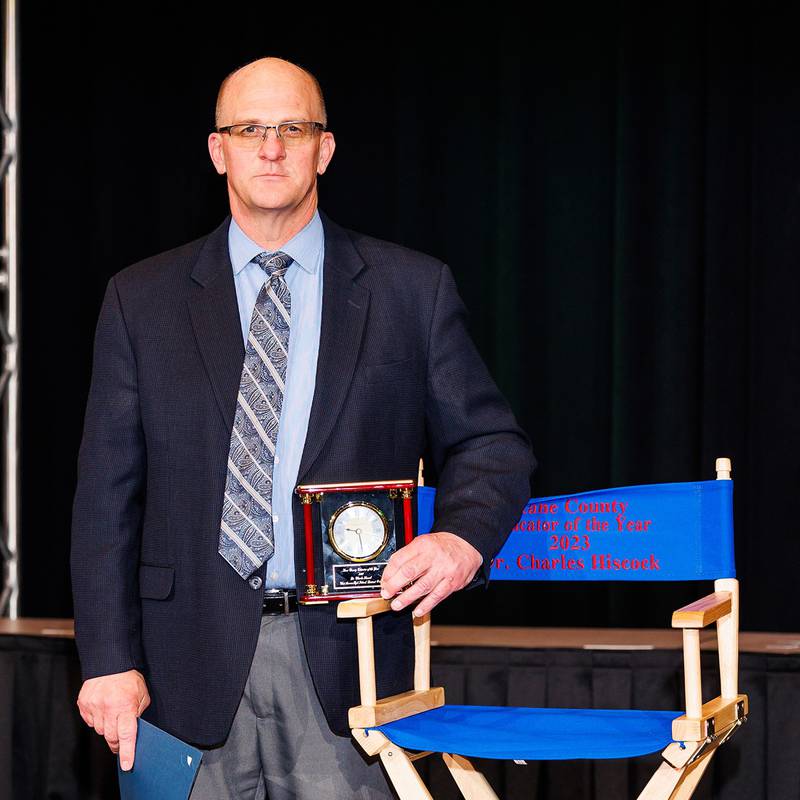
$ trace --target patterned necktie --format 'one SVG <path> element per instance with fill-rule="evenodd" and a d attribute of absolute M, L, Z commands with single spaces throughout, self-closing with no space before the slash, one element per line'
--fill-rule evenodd
<path fill-rule="evenodd" d="M 263 251 L 253 259 L 266 273 L 266 280 L 257 298 L 251 320 L 231 438 L 219 542 L 219 553 L 245 580 L 274 553 L 272 514 L 272 488 L 273 466 L 283 398 L 289 345 L 291 298 L 284 276 L 293 258 L 279 251 L 271 256 Z"/>

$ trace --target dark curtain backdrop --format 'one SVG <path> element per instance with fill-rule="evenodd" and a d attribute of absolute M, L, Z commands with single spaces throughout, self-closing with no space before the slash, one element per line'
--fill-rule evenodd
<path fill-rule="evenodd" d="M 498 6 L 482 6 L 480 17 L 387 5 L 374 20 L 345 19 L 334 6 L 229 4 L 201 14 L 198 6 L 53 4 L 21 3 L 21 76 L 23 476 L 22 613 L 71 616 L 68 563 L 70 514 L 97 312 L 108 277 L 129 263 L 209 232 L 228 210 L 224 182 L 213 170 L 206 149 L 218 83 L 229 71 L 256 57 L 278 54 L 310 68 L 322 83 L 338 148 L 321 186 L 321 206 L 340 224 L 435 254 L 450 263 L 471 316 L 473 337 L 535 446 L 541 464 L 531 491 L 541 496 L 623 484 L 712 478 L 715 456 L 730 455 L 734 464 L 738 567 L 743 589 L 743 628 L 800 631 L 797 604 L 789 601 L 800 554 L 798 522 L 798 241 L 800 237 L 800 58 L 790 4 L 701 2 L 641 4 L 630 2 L 530 6 L 533 24 Z M 447 601 L 436 621 L 534 625 L 666 625 L 672 608 L 709 587 L 549 584 L 500 584 Z"/>

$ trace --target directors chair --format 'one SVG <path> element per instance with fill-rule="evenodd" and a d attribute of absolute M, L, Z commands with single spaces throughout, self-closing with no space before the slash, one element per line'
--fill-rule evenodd
<path fill-rule="evenodd" d="M 662 750 L 662 760 L 638 800 L 685 800 L 691 796 L 716 751 L 746 719 L 749 699 L 738 691 L 738 639 L 739 593 L 733 557 L 732 488 L 730 459 L 716 461 L 717 480 L 635 486 L 531 500 L 492 566 L 492 579 L 514 580 L 714 580 L 714 592 L 672 613 L 672 627 L 683 630 L 685 705 L 684 711 L 505 707 L 445 705 L 444 688 L 430 686 L 430 615 L 414 620 L 415 651 L 414 690 L 378 700 L 371 617 L 389 610 L 389 602 L 376 597 L 341 601 L 337 617 L 356 620 L 361 705 L 349 709 L 349 722 L 355 742 L 368 754 L 379 756 L 398 795 L 405 800 L 432 798 L 412 762 L 439 752 L 463 796 L 469 800 L 498 798 L 485 778 L 469 761 L 469 757 L 516 760 L 629 758 Z M 721 684 L 721 696 L 702 703 L 699 630 L 716 622 Z M 418 488 L 419 532 L 428 532 L 433 521 L 434 489 Z"/>

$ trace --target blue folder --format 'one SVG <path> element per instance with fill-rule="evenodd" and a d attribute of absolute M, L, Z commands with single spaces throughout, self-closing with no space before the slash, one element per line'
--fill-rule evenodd
<path fill-rule="evenodd" d="M 132 770 L 123 771 L 117 758 L 120 792 L 121 800 L 188 800 L 202 757 L 202 751 L 190 746 L 139 717 L 134 763 Z"/>

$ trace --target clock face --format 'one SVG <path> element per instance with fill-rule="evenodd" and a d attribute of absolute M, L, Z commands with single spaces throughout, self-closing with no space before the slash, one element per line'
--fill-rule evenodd
<path fill-rule="evenodd" d="M 341 556 L 349 561 L 358 562 L 371 560 L 384 548 L 388 540 L 389 528 L 385 515 L 379 508 L 365 501 L 353 501 L 343 505 L 331 516 L 329 527 L 329 539 L 334 550 Z"/>

